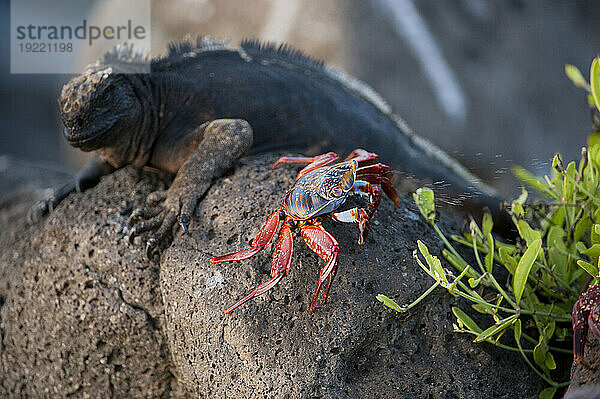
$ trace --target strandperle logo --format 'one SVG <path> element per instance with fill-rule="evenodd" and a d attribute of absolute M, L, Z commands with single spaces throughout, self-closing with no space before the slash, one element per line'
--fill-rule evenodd
<path fill-rule="evenodd" d="M 84 40 L 91 46 L 95 40 L 101 39 L 121 41 L 134 39 L 138 40 L 142 40 L 146 38 L 146 28 L 141 25 L 134 25 L 131 19 L 127 20 L 127 25 L 112 26 L 108 25 L 104 26 L 89 25 L 85 18 L 81 25 L 74 27 L 66 25 L 58 26 L 34 25 L 30 24 L 26 26 L 21 25 L 16 27 L 17 32 L 16 37 L 19 40 L 30 40 L 53 41 L 60 40 L 60 41 L 77 39 Z"/>
<path fill-rule="evenodd" d="M 121 44 L 128 44 L 118 48 L 127 48 L 130 52 L 122 55 L 136 60 L 131 67 L 120 69 L 118 73 L 146 73 L 150 72 L 149 57 L 144 57 L 151 50 L 151 14 L 150 10 L 151 0 L 133 0 L 110 2 L 91 0 L 11 0 L 11 17 L 10 26 L 11 48 L 11 73 L 80 73 L 98 60 L 103 58 L 103 54 Z"/>

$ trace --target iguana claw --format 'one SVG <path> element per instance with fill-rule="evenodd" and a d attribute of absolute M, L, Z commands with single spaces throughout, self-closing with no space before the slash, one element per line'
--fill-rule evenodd
<path fill-rule="evenodd" d="M 187 235 L 191 235 L 188 228 L 191 220 L 190 214 L 182 213 L 179 217 L 179 223 L 182 228 Z"/>
<path fill-rule="evenodd" d="M 152 259 L 153 251 L 156 247 L 158 243 L 158 241 L 156 235 L 147 240 L 145 251 L 148 259 Z"/>

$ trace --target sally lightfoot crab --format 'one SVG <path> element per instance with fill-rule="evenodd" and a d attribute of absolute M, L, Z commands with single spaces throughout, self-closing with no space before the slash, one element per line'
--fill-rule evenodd
<path fill-rule="evenodd" d="M 600 285 L 593 285 L 586 290 L 579 298 L 573 307 L 572 314 L 573 340 L 573 352 L 575 360 L 581 363 L 583 359 L 584 351 L 588 328 L 600 342 Z"/>
<path fill-rule="evenodd" d="M 331 283 L 335 276 L 338 264 L 338 244 L 334 237 L 323 228 L 321 221 L 325 218 L 330 218 L 341 222 L 358 223 L 359 231 L 358 243 L 363 244 L 368 233 L 370 221 L 381 200 L 381 190 L 398 206 L 399 198 L 391 183 L 392 173 L 390 167 L 381 163 L 374 163 L 378 156 L 361 149 L 356 149 L 342 162 L 331 164 L 340 158 L 332 152 L 313 157 L 283 157 L 276 161 L 273 168 L 283 163 L 300 163 L 309 164 L 298 173 L 295 183 L 284 196 L 281 207 L 271 214 L 253 241 L 250 248 L 208 259 L 213 263 L 237 261 L 249 258 L 265 248 L 272 240 L 281 220 L 283 220 L 273 257 L 270 279 L 261 284 L 225 311 L 229 313 L 247 301 L 266 292 L 275 286 L 289 272 L 293 251 L 292 227 L 298 227 L 305 242 L 325 263 L 320 272 L 315 292 L 310 307 L 310 312 L 314 310 L 322 285 L 326 283 L 323 294 L 323 304 L 325 304 Z M 335 212 L 346 200 L 352 194 L 366 196 L 370 199 L 366 208 L 357 207 L 339 212 Z"/>

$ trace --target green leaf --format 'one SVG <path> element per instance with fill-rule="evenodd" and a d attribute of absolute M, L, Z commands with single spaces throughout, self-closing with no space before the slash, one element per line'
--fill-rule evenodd
<path fill-rule="evenodd" d="M 565 233 L 561 226 L 552 225 L 549 230 L 547 237 L 547 243 L 548 247 L 556 247 L 566 252 L 567 250 L 564 241 Z"/>
<path fill-rule="evenodd" d="M 594 257 L 595 258 L 600 256 L 600 244 L 593 244 L 592 246 L 584 251 L 582 251 L 580 252 L 590 257 Z"/>
<path fill-rule="evenodd" d="M 548 184 L 542 179 L 535 176 L 531 173 L 525 169 L 519 166 L 513 166 L 512 171 L 515 176 L 521 181 L 532 188 L 540 193 L 554 197 L 556 197 L 554 193 L 550 190 Z"/>
<path fill-rule="evenodd" d="M 571 329 L 570 327 L 568 328 L 557 328 L 556 331 L 555 336 L 557 341 L 565 341 L 567 338 L 571 333 Z"/>
<path fill-rule="evenodd" d="M 466 269 L 468 265 L 461 258 L 456 256 L 450 251 L 446 249 L 442 249 L 442 254 L 449 263 L 457 269 L 461 273 Z M 467 271 L 466 276 L 470 277 L 477 278 L 478 274 L 469 267 Z"/>
<path fill-rule="evenodd" d="M 491 232 L 493 227 L 493 223 L 492 218 L 489 212 L 485 212 L 482 219 L 482 230 L 483 234 L 485 237 L 489 236 Z"/>
<path fill-rule="evenodd" d="M 521 237 L 526 241 L 527 245 L 530 245 L 533 241 L 541 239 L 541 233 L 538 231 L 530 227 L 526 221 L 522 219 L 518 221 L 517 226 L 518 231 Z"/>
<path fill-rule="evenodd" d="M 552 168 L 562 173 L 564 168 L 563 165 L 562 161 L 559 154 L 557 152 L 553 158 L 552 164 Z"/>
<path fill-rule="evenodd" d="M 477 303 L 474 304 L 470 306 L 475 310 L 480 313 L 487 314 L 494 314 L 496 313 L 494 309 L 494 308 L 491 307 L 483 304 Z"/>
<path fill-rule="evenodd" d="M 561 206 L 555 210 L 554 215 L 552 215 L 551 220 L 552 224 L 556 225 L 557 226 L 562 226 L 566 217 L 566 212 L 565 207 Z"/>
<path fill-rule="evenodd" d="M 592 221 L 591 220 L 588 216 L 584 216 L 576 223 L 573 237 L 575 241 L 577 241 L 581 240 L 584 235 L 592 225 Z"/>
<path fill-rule="evenodd" d="M 599 59 L 597 56 L 593 61 L 591 66 L 590 73 L 590 79 L 591 93 L 595 103 L 597 109 L 600 110 L 600 68 Z"/>
<path fill-rule="evenodd" d="M 549 259 L 552 266 L 552 270 L 557 273 L 559 277 L 563 279 L 566 277 L 568 270 L 568 257 L 566 254 L 568 251 L 563 239 L 566 235 L 561 226 L 552 225 L 549 229 L 547 235 L 547 242 Z"/>
<path fill-rule="evenodd" d="M 452 311 L 457 318 L 458 322 L 466 327 L 470 331 L 476 332 L 477 333 L 481 333 L 482 329 L 464 312 L 459 308 L 457 307 L 452 307 Z"/>
<path fill-rule="evenodd" d="M 519 304 L 528 278 L 531 268 L 541 249 L 541 239 L 536 239 L 530 244 L 520 260 L 515 271 L 515 274 L 513 282 L 513 286 L 515 295 L 516 303 Z"/>
<path fill-rule="evenodd" d="M 591 264 L 585 261 L 581 260 L 577 260 L 577 265 L 581 267 L 584 270 L 591 276 L 596 278 L 599 274 L 598 268 Z"/>
<path fill-rule="evenodd" d="M 600 207 L 599 207 L 594 211 L 593 216 L 594 223 L 595 222 L 600 223 Z M 600 152 L 599 155 L 600 157 Z"/>
<path fill-rule="evenodd" d="M 585 79 L 578 68 L 574 65 L 566 64 L 565 67 L 565 72 L 567 76 L 573 83 L 577 87 L 581 88 L 585 90 L 590 91 L 590 86 Z"/>
<path fill-rule="evenodd" d="M 540 335 L 538 344 L 535 347 L 533 351 L 533 356 L 535 363 L 539 365 L 539 366 L 543 366 L 545 363 L 547 351 L 547 346 L 542 335 L 541 337 Z"/>
<path fill-rule="evenodd" d="M 386 306 L 400 313 L 405 312 L 405 309 L 400 306 L 393 300 L 382 294 L 376 295 L 376 299 L 383 303 Z"/>
<path fill-rule="evenodd" d="M 600 144 L 600 134 L 598 133 L 592 133 L 588 138 L 588 147 L 592 147 L 597 145 Z"/>
<path fill-rule="evenodd" d="M 549 322 L 544 328 L 544 336 L 548 342 L 551 339 L 554 333 L 556 326 L 556 322 L 554 321 Z"/>
<path fill-rule="evenodd" d="M 494 240 L 491 233 L 486 234 L 489 247 L 489 251 L 486 255 L 485 257 L 485 261 L 486 271 L 490 273 L 492 273 L 494 257 Z"/>
<path fill-rule="evenodd" d="M 556 364 L 553 356 L 552 353 L 548 352 L 546 353 L 545 366 L 550 370 L 555 370 L 556 368 Z"/>
<path fill-rule="evenodd" d="M 417 189 L 413 196 L 415 203 L 426 220 L 432 225 L 435 221 L 435 211 L 434 192 L 430 189 L 425 187 Z"/>
<path fill-rule="evenodd" d="M 524 210 L 522 204 L 519 203 L 515 201 L 513 201 L 511 207 L 511 213 L 518 218 L 524 216 Z"/>
<path fill-rule="evenodd" d="M 521 189 L 521 193 L 518 198 L 513 201 L 522 205 L 524 205 L 528 197 L 528 193 L 526 189 L 523 186 Z"/>
<path fill-rule="evenodd" d="M 430 268 L 430 270 L 433 274 L 438 276 L 438 278 L 447 285 L 448 281 L 440 261 L 438 258 L 430 254 L 426 245 L 421 241 L 417 240 L 418 247 L 421 253 L 425 259 Z"/>
<path fill-rule="evenodd" d="M 574 193 L 575 185 L 574 181 L 578 180 L 577 179 L 575 162 L 570 162 L 567 167 L 565 173 L 565 177 L 563 183 L 563 196 L 564 200 L 568 202 L 570 199 L 574 198 Z"/>
<path fill-rule="evenodd" d="M 491 338 L 491 337 L 507 328 L 509 325 L 513 323 L 518 316 L 519 315 L 515 314 L 499 322 L 480 333 L 474 341 L 478 343 L 483 342 Z"/>
<path fill-rule="evenodd" d="M 552 399 L 554 396 L 557 390 L 557 388 L 555 387 L 547 387 L 539 393 L 538 398 L 541 399 Z"/>
<path fill-rule="evenodd" d="M 593 228 L 591 229 L 590 236 L 590 240 L 592 244 L 595 244 L 600 243 L 600 224 L 594 224 Z"/>
<path fill-rule="evenodd" d="M 448 290 L 452 295 L 456 296 L 460 295 L 456 292 L 456 287 L 460 282 L 468 273 L 470 269 L 470 265 L 467 265 L 459 275 L 454 280 L 450 285 L 448 288 Z"/>
<path fill-rule="evenodd" d="M 501 247 L 498 251 L 500 259 L 505 267 L 509 272 L 513 276 L 517 267 L 517 261 L 513 258 L 515 257 L 511 256 L 512 253 L 510 249 L 506 247 Z"/>

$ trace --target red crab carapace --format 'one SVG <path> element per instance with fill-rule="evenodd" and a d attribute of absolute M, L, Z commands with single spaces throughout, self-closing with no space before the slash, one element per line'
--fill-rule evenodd
<path fill-rule="evenodd" d="M 593 285 L 586 290 L 579 298 L 573 307 L 572 314 L 573 340 L 573 349 L 574 359 L 580 363 L 583 359 L 584 351 L 588 328 L 590 329 L 596 338 L 600 341 L 600 285 Z"/>
<path fill-rule="evenodd" d="M 273 257 L 270 279 L 261 284 L 224 312 L 229 313 L 245 302 L 264 293 L 276 285 L 288 272 L 291 264 L 293 249 L 292 227 L 297 226 L 305 242 L 326 263 L 321 270 L 310 308 L 313 312 L 322 285 L 326 282 L 323 297 L 323 304 L 325 304 L 331 283 L 335 276 L 338 264 L 338 244 L 334 237 L 323 228 L 321 222 L 323 218 L 330 218 L 341 222 L 358 223 L 359 231 L 358 243 L 363 245 L 368 232 L 371 219 L 380 202 L 381 196 L 380 186 L 388 197 L 398 206 L 399 198 L 391 183 L 392 173 L 390 167 L 381 163 L 374 163 L 378 156 L 361 149 L 356 149 L 342 162 L 331 164 L 340 158 L 332 152 L 310 158 L 304 157 L 282 157 L 274 164 L 273 168 L 283 163 L 301 163 L 309 164 L 298 173 L 295 183 L 285 195 L 280 208 L 271 214 L 254 239 L 250 248 L 221 256 L 210 258 L 209 262 L 218 263 L 247 259 L 266 247 L 271 241 L 282 219 L 283 220 Z M 346 200 L 352 194 L 367 196 L 370 200 L 366 208 L 354 208 L 339 212 L 335 212 Z"/>

